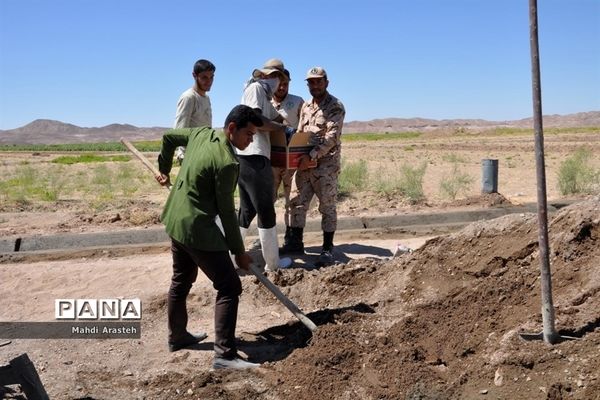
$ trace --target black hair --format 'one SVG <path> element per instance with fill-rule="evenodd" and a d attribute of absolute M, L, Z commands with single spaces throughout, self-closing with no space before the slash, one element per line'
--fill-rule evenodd
<path fill-rule="evenodd" d="M 199 59 L 194 65 L 193 70 L 194 74 L 199 74 L 208 71 L 216 72 L 216 68 L 213 63 L 209 61 L 204 59 Z"/>
<path fill-rule="evenodd" d="M 260 109 L 254 109 L 248 106 L 244 105 L 236 105 L 230 112 L 226 118 L 224 125 L 224 129 L 228 126 L 230 122 L 234 122 L 237 129 L 241 129 L 246 127 L 251 122 L 254 126 L 259 127 L 263 125 Z"/>
<path fill-rule="evenodd" d="M 285 76 L 286 76 L 288 80 L 291 80 L 290 74 L 289 70 L 285 69 L 284 68 L 283 72 Z"/>

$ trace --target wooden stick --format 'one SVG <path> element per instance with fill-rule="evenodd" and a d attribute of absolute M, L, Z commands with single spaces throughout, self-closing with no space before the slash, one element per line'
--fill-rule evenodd
<path fill-rule="evenodd" d="M 252 274 L 256 276 L 259 281 L 301 322 L 312 332 L 316 331 L 317 327 L 296 305 L 281 292 L 279 288 L 272 283 L 257 267 L 251 264 L 249 269 Z M 130 151 L 156 176 L 161 174 L 148 159 L 142 154 L 126 139 L 122 138 L 121 141 L 127 148 Z"/>
<path fill-rule="evenodd" d="M 121 138 L 121 142 L 126 146 L 128 150 L 142 162 L 155 176 L 160 176 L 161 174 L 155 166 L 142 154 L 126 139 L 125 138 Z"/>

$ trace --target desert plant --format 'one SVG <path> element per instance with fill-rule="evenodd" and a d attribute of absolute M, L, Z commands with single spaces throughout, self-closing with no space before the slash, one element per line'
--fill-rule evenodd
<path fill-rule="evenodd" d="M 588 194 L 598 192 L 600 184 L 600 170 L 596 170 L 590 163 L 592 153 L 590 149 L 582 147 L 561 163 L 558 172 L 558 184 L 560 192 L 563 195 L 587 193 Z"/>
<path fill-rule="evenodd" d="M 112 172 L 109 168 L 104 165 L 101 165 L 94 169 L 94 176 L 92 179 L 92 184 L 110 186 L 113 180 L 113 176 Z"/>
<path fill-rule="evenodd" d="M 345 160 L 342 164 L 340 175 L 338 179 L 338 193 L 341 195 L 346 195 L 353 191 L 360 191 L 365 189 L 368 175 L 366 160 L 357 160 L 359 161 L 346 164 Z"/>
<path fill-rule="evenodd" d="M 423 180 L 427 165 L 425 161 L 417 167 L 413 167 L 405 164 L 400 167 L 399 174 L 379 173 L 373 182 L 373 186 L 375 191 L 388 197 L 394 195 L 399 194 L 407 198 L 410 203 L 415 204 L 424 200 L 425 198 L 423 190 Z"/>
<path fill-rule="evenodd" d="M 65 185 L 65 180 L 62 169 L 56 170 L 52 168 L 41 171 L 28 164 L 19 164 L 13 175 L 9 177 L 6 181 L 1 182 L 0 187 L 3 193 L 2 200 L 7 201 L 23 202 L 30 203 L 35 200 L 50 201 L 54 201 L 58 200 L 59 196 Z"/>
<path fill-rule="evenodd" d="M 414 167 L 407 165 L 402 165 L 400 169 L 400 191 L 412 204 L 417 203 L 425 199 L 423 188 L 423 181 L 427 165 L 424 161 L 419 167 Z"/>
<path fill-rule="evenodd" d="M 45 189 L 42 196 L 42 200 L 47 201 L 57 201 L 59 198 L 65 187 L 66 181 L 64 170 L 65 169 L 61 166 L 57 168 L 47 170 L 45 178 Z"/>
<path fill-rule="evenodd" d="M 453 153 L 449 153 L 451 154 L 446 154 L 442 156 L 442 160 L 448 162 L 452 164 L 466 163 L 467 161 L 464 157 L 457 155 Z"/>
<path fill-rule="evenodd" d="M 19 202 L 29 201 L 28 198 L 39 192 L 38 185 L 38 175 L 35 169 L 29 165 L 19 165 L 15 172 L 15 175 L 6 181 L 7 193 L 8 199 Z"/>
<path fill-rule="evenodd" d="M 451 174 L 443 177 L 440 183 L 440 191 L 443 196 L 453 200 L 456 198 L 459 193 L 465 194 L 469 191 L 469 186 L 474 182 L 474 178 L 462 171 L 459 167 L 458 162 L 453 162 Z"/>

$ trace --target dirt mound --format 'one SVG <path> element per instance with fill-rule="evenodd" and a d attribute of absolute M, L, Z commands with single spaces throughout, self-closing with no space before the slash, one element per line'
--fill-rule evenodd
<path fill-rule="evenodd" d="M 506 216 L 495 220 L 470 225 L 458 233 L 434 239 L 412 255 L 386 263 L 376 263 L 369 268 L 341 268 L 320 273 L 321 290 L 307 277 L 291 279 L 306 294 L 302 301 L 351 303 L 356 293 L 365 293 L 376 309 L 373 314 L 343 313 L 333 323 L 320 327 L 307 347 L 295 351 L 290 357 L 274 365 L 273 384 L 282 399 L 312 399 L 317 392 L 322 398 L 341 399 L 358 397 L 383 399 L 414 398 L 426 399 L 469 398 L 487 393 L 503 398 L 521 399 L 565 397 L 583 399 L 600 398 L 598 349 L 600 344 L 600 297 L 599 260 L 600 254 L 600 201 L 595 199 L 561 210 L 550 224 L 553 277 L 557 328 L 580 339 L 550 347 L 540 342 L 525 342 L 517 335 L 519 331 L 541 331 L 539 271 L 537 241 L 537 221 L 535 215 Z M 401 305 L 392 305 L 385 296 L 374 302 L 384 291 L 381 286 L 401 286 L 405 285 L 397 293 L 403 300 Z"/>
<path fill-rule="evenodd" d="M 550 346 L 542 342 L 528 342 L 520 338 L 519 331 L 538 332 L 542 329 L 536 214 L 512 215 L 473 224 L 456 233 L 432 239 L 417 251 L 389 261 L 363 260 L 319 270 L 285 270 L 269 275 L 283 291 L 310 312 L 309 316 L 320 328 L 312 335 L 299 323 L 292 323 L 253 334 L 243 333 L 239 345 L 253 360 L 265 363 L 261 371 L 240 373 L 220 372 L 199 373 L 185 366 L 183 375 L 159 376 L 133 385 L 153 398 L 173 398 L 186 395 L 209 399 L 314 399 L 316 395 L 326 399 L 457 399 L 487 397 L 505 399 L 600 399 L 600 330 L 600 265 L 600 199 L 596 198 L 562 209 L 549 224 L 557 329 L 579 339 Z M 259 307 L 276 302 L 273 296 L 251 278 L 243 278 L 246 299 Z M 156 298 L 148 312 L 163 312 L 164 302 Z M 208 307 L 210 302 L 208 297 L 198 299 Z"/>
<path fill-rule="evenodd" d="M 117 228 L 131 227 L 147 225 L 156 225 L 160 224 L 160 209 L 154 204 L 150 202 L 139 201 L 135 202 L 131 201 L 121 205 L 118 211 L 110 210 L 90 211 L 86 210 L 77 212 L 75 216 L 64 222 L 57 227 L 62 230 L 71 230 L 75 228 L 82 228 L 86 226 L 103 227 L 109 226 Z"/>
<path fill-rule="evenodd" d="M 470 196 L 466 198 L 462 199 L 458 199 L 443 205 L 446 207 L 458 207 L 471 206 L 490 207 L 502 205 L 512 205 L 512 202 L 503 195 L 499 193 L 484 193 L 477 196 Z"/>
<path fill-rule="evenodd" d="M 254 334 L 242 334 L 240 346 L 253 360 L 265 363 L 260 372 L 228 373 L 214 372 L 157 378 L 135 386 L 156 398 L 167 398 L 171 395 L 189 393 L 206 399 L 314 399 L 317 394 L 324 399 L 456 399 L 487 397 L 505 399 L 600 399 L 600 329 L 600 209 L 600 199 L 596 198 L 562 209 L 549 224 L 557 329 L 562 333 L 579 338 L 552 346 L 520 339 L 519 332 L 540 332 L 542 327 L 536 214 L 512 215 L 472 224 L 457 233 L 432 239 L 417 251 L 389 261 L 363 260 L 319 270 L 285 270 L 269 275 L 277 285 L 307 311 L 320 328 L 312 335 L 299 323 L 293 323 Z M 245 299 L 259 307 L 276 302 L 273 296 L 251 278 L 244 278 Z M 162 312 L 163 302 L 157 298 L 148 311 Z M 210 302 L 208 297 L 200 300 L 208 307 Z"/>

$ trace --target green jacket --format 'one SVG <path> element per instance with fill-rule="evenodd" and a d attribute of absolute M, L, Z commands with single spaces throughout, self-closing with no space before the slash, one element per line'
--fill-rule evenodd
<path fill-rule="evenodd" d="M 242 254 L 244 250 L 234 203 L 234 195 L 239 174 L 239 165 L 231 145 L 223 133 L 207 127 L 194 128 L 171 129 L 163 135 L 161 150 L 158 160 L 160 172 L 167 175 L 171 172 L 174 150 L 179 146 L 186 146 L 186 154 L 177 178 L 172 188 L 161 217 L 168 235 L 180 243 L 199 250 L 208 251 L 230 251 L 234 254 Z M 215 222 L 216 215 L 220 217 L 225 233 L 225 238 Z"/>

